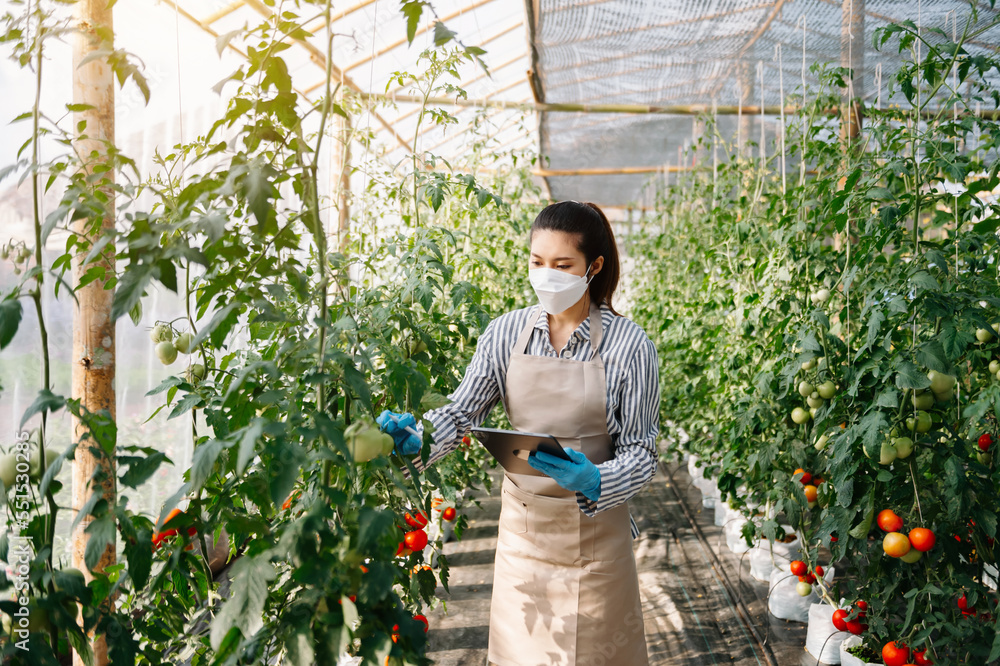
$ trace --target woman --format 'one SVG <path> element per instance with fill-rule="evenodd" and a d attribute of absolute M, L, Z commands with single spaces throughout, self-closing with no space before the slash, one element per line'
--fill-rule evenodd
<path fill-rule="evenodd" d="M 571 463 L 540 452 L 528 462 L 547 476 L 504 475 L 490 623 L 489 662 L 498 666 L 603 665 L 641 666 L 648 663 L 632 540 L 638 534 L 625 503 L 650 481 L 656 470 L 659 402 L 656 350 L 641 328 L 615 312 L 611 303 L 619 278 L 619 259 L 611 225 L 597 205 L 566 201 L 543 208 L 531 227 L 529 279 L 541 304 L 507 313 L 491 322 L 479 339 L 474 357 L 450 404 L 424 415 L 435 427 L 429 461 L 436 461 L 454 448 L 471 428 L 481 424 L 496 404 L 501 401 L 515 430 L 553 434 L 569 452 Z M 412 415 L 383 412 L 378 421 L 406 454 L 419 451 L 420 439 L 403 429 L 414 424 Z"/>

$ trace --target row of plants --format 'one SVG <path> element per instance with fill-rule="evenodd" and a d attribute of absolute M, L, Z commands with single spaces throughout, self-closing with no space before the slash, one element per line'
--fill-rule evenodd
<path fill-rule="evenodd" d="M 714 144 L 731 155 L 717 170 L 691 174 L 664 192 L 637 252 L 641 255 L 634 314 L 659 347 L 664 418 L 673 428 L 673 452 L 694 454 L 726 499 L 749 519 L 743 532 L 748 542 L 782 537 L 781 524 L 791 526 L 799 537 L 801 557 L 791 568 L 804 594 L 811 594 L 816 567 L 837 564 L 838 580 L 821 592 L 837 610 L 836 626 L 864 639 L 850 651 L 865 661 L 886 664 L 994 663 L 1000 655 L 996 540 L 1000 475 L 994 456 L 1000 431 L 1000 323 L 998 161 L 1000 123 L 975 111 L 1000 107 L 1000 93 L 990 83 L 1000 62 L 966 48 L 982 31 L 996 28 L 973 4 L 957 41 L 908 23 L 880 28 L 873 35 L 877 49 L 898 49 L 905 61 L 889 88 L 893 104 L 884 109 L 865 107 L 862 135 L 848 138 L 828 109 L 837 108 L 850 71 L 818 65 L 812 68 L 822 84 L 791 99 L 803 109 L 785 125 L 790 171 L 783 179 L 777 158 L 747 159 L 710 130 L 693 149 L 709 155 Z"/>
<path fill-rule="evenodd" d="M 89 156 L 71 150 L 80 128 L 58 109 L 30 108 L 21 119 L 34 123 L 32 140 L 0 177 L 21 178 L 40 190 L 62 192 L 59 208 L 35 222 L 36 242 L 3 251 L 21 281 L 0 297 L 0 349 L 11 343 L 31 300 L 52 289 L 62 307 L 73 308 L 74 290 L 94 281 L 115 287 L 111 317 L 142 321 L 143 304 L 155 288 L 180 294 L 186 307 L 149 327 L 150 351 L 174 373 L 151 392 L 159 406 L 149 418 L 186 419 L 194 435 L 194 453 L 182 485 L 156 515 L 146 515 L 130 504 L 160 467 L 174 462 L 151 446 L 116 446 L 116 424 L 107 411 L 90 412 L 62 386 L 42 385 L 21 426 L 35 426 L 33 451 L 47 451 L 51 462 L 12 495 L 13 478 L 0 477 L 8 520 L 0 544 L 0 560 L 14 562 L 13 542 L 29 537 L 33 547 L 24 575 L 0 573 L 0 611 L 5 619 L 0 659 L 19 661 L 26 646 L 36 664 L 68 663 L 71 648 L 92 659 L 86 631 L 106 637 L 112 663 L 241 662 L 336 663 L 347 654 L 367 664 L 425 664 L 427 619 L 437 585 L 448 585 L 448 567 L 437 527 L 450 522 L 459 536 L 467 522 L 458 507 L 466 491 L 489 485 L 488 465 L 481 448 L 466 445 L 424 472 L 393 452 L 393 441 L 374 421 L 383 409 L 420 415 L 446 401 L 473 352 L 478 334 L 495 315 L 525 301 L 525 235 L 539 197 L 527 171 L 533 155 L 502 152 L 488 137 L 488 120 L 470 123 L 466 155 L 453 164 L 418 148 L 397 163 L 386 163 L 364 118 L 365 104 L 331 82 L 314 102 L 297 93 L 285 61 L 288 36 L 302 38 L 317 13 L 331 17 L 330 0 L 301 0 L 227 38 L 245 49 L 249 60 L 230 78 L 228 109 L 205 136 L 161 152 L 157 171 L 144 173 L 114 145 Z M 22 66 L 40 70 L 50 44 L 72 31 L 59 2 L 15 3 L 4 17 L 2 41 Z M 421 54 L 413 71 L 395 72 L 394 79 L 425 96 L 458 94 L 459 71 L 484 54 L 438 23 L 434 47 Z M 59 471 L 84 448 L 114 463 L 119 493 L 114 504 L 96 494 L 79 513 L 56 503 Z M 89 517 L 86 565 L 91 570 L 108 544 L 124 544 L 122 561 L 103 571 L 75 571 L 54 554 L 54 525 Z M 321 184 L 323 160 L 336 141 L 360 144 L 349 170 L 365 187 L 350 193 L 351 229 L 330 232 L 344 199 Z M 81 442 L 48 441 L 45 420 L 64 410 L 81 420 L 91 433 Z M 127 53 L 104 52 L 123 85 L 143 84 L 141 67 Z M 434 10 L 427 2 L 403 2 L 410 33 Z M 40 251 L 54 231 L 66 232 L 65 251 L 46 265 Z M 422 108 L 419 123 L 455 124 L 445 110 Z M 214 573 L 228 559 L 231 593 L 220 599 Z M 36 145 L 54 138 L 65 150 L 44 161 Z M 30 620 L 20 624 L 18 597 L 30 599 Z M 107 216 L 115 216 L 115 230 L 100 230 Z M 75 281 L 69 275 L 76 260 L 83 264 Z M 101 259 L 113 252 L 115 271 Z"/>

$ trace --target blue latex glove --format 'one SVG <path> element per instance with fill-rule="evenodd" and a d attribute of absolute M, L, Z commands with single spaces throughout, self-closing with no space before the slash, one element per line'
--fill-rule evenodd
<path fill-rule="evenodd" d="M 572 449 L 565 449 L 572 461 L 567 461 L 542 451 L 533 453 L 529 456 L 528 463 L 531 467 L 548 475 L 566 490 L 580 492 L 591 501 L 596 501 L 601 495 L 601 479 L 599 470 L 583 453 Z"/>
<path fill-rule="evenodd" d="M 395 443 L 395 452 L 402 455 L 414 455 L 420 451 L 422 444 L 422 427 L 416 424 L 414 416 L 410 413 L 395 413 L 385 409 L 376 420 L 381 430 L 392 436 Z"/>

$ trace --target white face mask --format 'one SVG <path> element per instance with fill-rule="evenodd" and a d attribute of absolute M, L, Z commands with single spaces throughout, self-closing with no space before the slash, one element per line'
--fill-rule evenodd
<path fill-rule="evenodd" d="M 559 270 L 543 267 L 529 270 L 529 280 L 543 309 L 549 314 L 559 314 L 577 303 L 585 293 L 593 276 L 588 279 L 587 276 L 578 276 Z"/>

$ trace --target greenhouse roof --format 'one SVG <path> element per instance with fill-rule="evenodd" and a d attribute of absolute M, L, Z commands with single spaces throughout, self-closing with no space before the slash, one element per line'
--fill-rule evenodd
<path fill-rule="evenodd" d="M 948 34 L 962 31 L 970 3 L 953 0 L 915 2 L 903 0 L 728 0 L 670 2 L 613 0 L 436 0 L 433 15 L 426 11 L 412 46 L 407 43 L 405 20 L 396 2 L 358 0 L 335 11 L 334 32 L 347 37 L 335 40 L 334 67 L 355 90 L 405 97 L 408 90 L 391 85 L 394 72 L 412 68 L 417 51 L 431 42 L 437 19 L 457 34 L 464 44 L 484 47 L 490 76 L 470 63 L 460 84 L 472 101 L 509 103 L 508 108 L 493 108 L 487 114 L 500 145 L 517 148 L 537 145 L 548 164 L 544 176 L 553 198 L 588 200 L 620 206 L 638 203 L 643 185 L 657 169 L 679 165 L 678 149 L 689 145 L 698 126 L 691 115 L 640 109 L 672 105 L 773 105 L 803 85 L 818 82 L 808 67 L 817 61 L 839 64 L 844 53 L 861 73 L 855 80 L 856 94 L 873 103 L 883 95 L 902 60 L 892 47 L 880 52 L 872 46 L 873 31 L 890 23 L 910 20 L 926 29 L 937 28 Z M 271 10 L 259 0 L 177 0 L 182 11 L 208 31 L 224 34 Z M 395 109 L 380 109 L 374 125 L 393 151 L 411 151 L 416 120 L 415 103 L 399 103 Z M 539 111 L 538 136 L 527 136 L 518 120 L 525 106 L 533 103 L 640 106 L 628 113 Z M 453 159 L 462 152 L 465 123 L 449 130 L 429 129 L 418 147 Z M 323 73 L 319 35 L 301 55 L 300 90 L 311 95 L 322 89 Z M 970 52 L 998 50 L 1000 28 L 994 28 L 966 44 Z M 999 10 L 979 1 L 979 26 L 993 20 Z M 864 32 L 846 40 L 845 22 L 852 13 Z M 476 111 L 474 105 L 453 111 L 460 119 Z M 735 133 L 735 119 L 728 118 L 719 127 Z M 751 137 L 760 137 L 760 127 L 747 127 Z"/>
<path fill-rule="evenodd" d="M 416 148 L 460 163 L 472 130 L 488 135 L 497 150 L 538 149 L 546 168 L 536 171 L 553 199 L 592 200 L 608 206 L 643 205 L 643 186 L 652 178 L 670 178 L 669 172 L 683 169 L 681 154 L 702 127 L 690 107 L 751 107 L 742 138 L 761 136 L 757 105 L 774 105 L 806 84 L 817 83 L 808 66 L 818 62 L 840 63 L 844 52 L 857 67 L 856 93 L 870 102 L 888 103 L 887 88 L 902 60 L 892 45 L 880 53 L 872 47 L 873 31 L 892 22 L 910 20 L 920 25 L 929 39 L 943 39 L 928 30 L 962 31 L 970 3 L 957 0 L 677 0 L 434 0 L 420 18 L 411 45 L 399 1 L 353 0 L 333 3 L 333 79 L 380 102 L 362 119 L 377 135 L 388 163 L 396 162 Z M 198 113 L 206 123 L 221 102 L 210 90 L 246 57 L 247 43 L 226 36 L 273 13 L 282 3 L 258 0 L 159 0 L 155 3 L 119 3 L 115 8 L 119 39 L 140 56 L 161 92 L 145 110 L 133 91 L 124 90 L 118 101 L 121 132 L 141 133 L 159 121 L 167 125 L 162 141 L 179 139 L 169 119 Z M 420 116 L 412 85 L 397 85 L 397 72 L 419 71 L 418 54 L 433 43 L 439 20 L 465 45 L 482 47 L 489 74 L 475 62 L 463 64 L 457 84 L 468 93 L 464 106 L 444 105 L 458 120 L 449 126 L 417 125 Z M 317 14 L 306 26 L 313 32 L 284 51 L 296 89 L 314 101 L 325 89 L 325 30 L 321 9 L 306 5 L 297 11 Z M 998 50 L 1000 28 L 995 27 L 966 44 L 971 53 Z M 853 15 L 864 33 L 842 41 L 844 19 Z M 979 26 L 995 19 L 999 10 L 979 0 Z M 724 114 L 718 124 L 724 137 L 736 135 L 736 117 Z M 775 138 L 777 115 L 764 119 L 767 141 Z M 161 24 L 165 29 L 150 35 L 148 24 Z M 125 112 L 134 114 L 135 126 L 122 121 Z M 186 139 L 197 124 L 187 118 Z M 0 144 L 17 144 L 0 132 Z"/>

